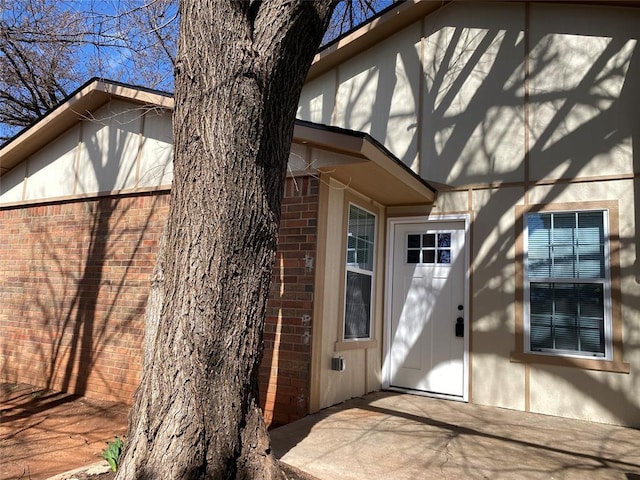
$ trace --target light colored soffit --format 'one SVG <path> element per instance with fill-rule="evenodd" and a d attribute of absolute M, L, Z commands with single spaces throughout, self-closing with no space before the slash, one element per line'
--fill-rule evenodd
<path fill-rule="evenodd" d="M 294 142 L 315 149 L 337 154 L 328 162 L 316 162 L 310 167 L 317 171 L 322 172 L 382 204 L 388 206 L 429 204 L 434 202 L 436 194 L 435 190 L 368 135 L 330 127 L 316 126 L 297 122 L 294 131 Z"/>
<path fill-rule="evenodd" d="M 5 145 L 0 151 L 0 175 L 5 173 L 30 155 L 34 153 L 59 136 L 78 122 L 85 118 L 91 118 L 91 114 L 112 99 L 120 99 L 153 108 L 172 109 L 174 105 L 174 101 L 172 97 L 155 92 L 121 84 L 94 79 L 81 88 L 64 102 L 32 126 L 19 134 Z"/>

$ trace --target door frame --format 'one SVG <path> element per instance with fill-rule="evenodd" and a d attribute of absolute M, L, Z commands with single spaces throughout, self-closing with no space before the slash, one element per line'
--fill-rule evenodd
<path fill-rule="evenodd" d="M 469 294 L 470 272 L 470 214 L 444 214 L 415 217 L 393 217 L 387 219 L 387 235 L 385 269 L 385 302 L 383 326 L 382 389 L 402 391 L 425 396 L 468 402 L 470 386 L 470 332 L 469 323 L 470 298 Z M 391 373 L 389 364 L 391 344 L 392 293 L 391 288 L 392 284 L 394 261 L 395 227 L 401 224 L 420 224 L 424 223 L 436 226 L 446 222 L 464 222 L 464 299 L 465 303 L 464 314 L 464 347 L 463 370 L 463 398 L 446 395 L 400 388 L 390 386 Z"/>

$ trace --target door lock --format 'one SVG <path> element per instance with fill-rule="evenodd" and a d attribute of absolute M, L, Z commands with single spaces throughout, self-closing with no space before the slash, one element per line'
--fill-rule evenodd
<path fill-rule="evenodd" d="M 464 337 L 464 321 L 463 317 L 458 317 L 456 320 L 455 329 L 455 333 L 456 337 Z"/>

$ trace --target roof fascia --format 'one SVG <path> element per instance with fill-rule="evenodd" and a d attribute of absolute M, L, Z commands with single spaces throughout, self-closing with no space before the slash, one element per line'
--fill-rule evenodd
<path fill-rule="evenodd" d="M 339 131 L 336 127 L 320 126 L 314 126 L 307 122 L 296 121 L 294 128 L 294 134 L 293 141 L 302 144 L 310 144 L 316 147 L 326 150 L 358 157 L 364 158 L 362 153 L 364 140 L 363 139 L 364 135 L 360 135 L 355 132 Z"/>
<path fill-rule="evenodd" d="M 173 97 L 164 93 L 94 78 L 87 82 L 72 94 L 62 103 L 38 121 L 32 126 L 27 128 L 8 141 L 0 150 L 0 175 L 11 169 L 21 161 L 37 151 L 77 123 L 85 118 L 91 118 L 91 114 L 114 98 L 162 109 L 172 109 L 174 105 Z"/>
<path fill-rule="evenodd" d="M 381 15 L 374 17 L 371 21 L 367 22 L 329 44 L 315 55 L 306 80 L 307 82 L 314 79 L 341 63 L 380 42 L 426 15 L 453 1 L 451 0 L 409 0 L 394 4 Z"/>

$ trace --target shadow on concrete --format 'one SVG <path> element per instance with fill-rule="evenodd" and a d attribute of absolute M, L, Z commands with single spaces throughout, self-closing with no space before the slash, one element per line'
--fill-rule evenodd
<path fill-rule="evenodd" d="M 640 430 L 496 408 L 390 392 L 378 392 L 345 402 L 271 432 L 274 452 L 280 459 L 321 479 L 340 478 L 357 480 L 375 478 L 414 479 L 446 478 L 539 479 L 555 478 L 634 479 L 640 477 Z"/>

